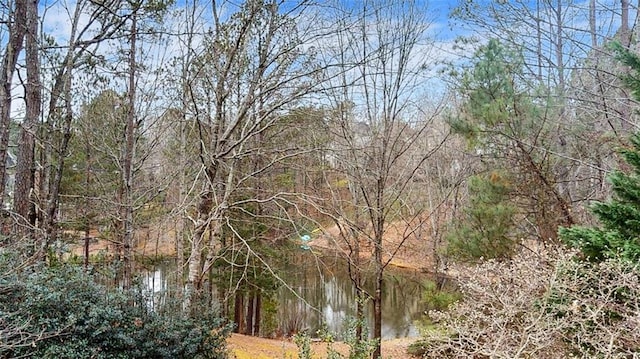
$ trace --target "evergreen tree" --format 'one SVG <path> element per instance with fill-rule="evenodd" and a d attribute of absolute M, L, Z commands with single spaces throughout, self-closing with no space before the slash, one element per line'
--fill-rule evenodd
<path fill-rule="evenodd" d="M 616 170 L 608 177 L 614 194 L 612 199 L 607 202 L 595 202 L 592 206 L 592 211 L 600 221 L 602 226 L 593 228 L 582 227 L 562 228 L 559 231 L 560 238 L 566 243 L 581 250 L 589 260 L 598 261 L 613 257 L 635 261 L 640 258 L 640 134 L 635 134 L 630 139 L 630 144 L 618 151 L 630 168 L 628 171 Z M 623 79 L 632 91 L 634 98 L 640 101 L 640 57 L 617 44 L 613 44 L 612 48 L 616 51 L 617 57 L 623 64 L 630 67 L 631 71 Z"/>
<path fill-rule="evenodd" d="M 478 167 L 483 172 L 490 172 L 501 168 L 510 179 L 508 198 L 521 220 L 514 228 L 522 238 L 535 239 L 545 242 L 557 240 L 557 226 L 573 224 L 569 198 L 559 189 L 564 177 L 562 160 L 547 150 L 555 146 L 554 102 L 546 97 L 540 97 L 522 77 L 523 61 L 519 50 L 506 47 L 494 39 L 478 49 L 472 60 L 472 65 L 460 75 L 459 91 L 463 100 L 461 108 L 449 122 L 453 132 L 463 136 L 467 139 L 473 150 L 470 155 L 479 159 Z"/>
<path fill-rule="evenodd" d="M 465 209 L 463 220 L 454 222 L 453 227 L 447 234 L 446 238 L 448 242 L 447 251 L 450 256 L 466 260 L 473 260 L 481 258 L 507 258 L 512 255 L 518 242 L 511 237 L 514 224 L 513 218 L 517 210 L 509 201 L 508 195 L 511 187 L 508 179 L 495 170 L 487 176 L 474 176 L 469 179 L 469 191 L 471 195 L 469 207 Z"/>
<path fill-rule="evenodd" d="M 581 227 L 561 228 L 559 232 L 561 240 L 570 245 L 579 248 L 588 259 L 598 261 L 617 256 L 624 259 L 633 260 L 640 258 L 640 135 L 636 134 L 630 138 L 631 143 L 630 147 L 621 149 L 620 153 L 633 170 L 629 172 L 617 170 L 608 177 L 613 187 L 614 197 L 607 202 L 595 202 L 592 206 L 592 210 L 601 223 L 602 227 Z"/>

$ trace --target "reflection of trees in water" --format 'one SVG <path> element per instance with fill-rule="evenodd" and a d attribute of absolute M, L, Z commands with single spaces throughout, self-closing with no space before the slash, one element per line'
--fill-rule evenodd
<path fill-rule="evenodd" d="M 344 327 L 347 317 L 355 317 L 356 294 L 343 261 L 333 258 L 319 258 L 306 251 L 292 260 L 287 279 L 291 286 L 308 304 L 286 289 L 282 290 L 279 296 L 280 305 L 279 316 L 284 323 L 297 323 L 313 336 L 324 322 L 329 331 L 339 334 L 345 331 Z M 422 290 L 421 280 L 425 275 L 402 271 L 390 270 L 385 277 L 385 285 L 383 289 L 383 337 L 390 338 L 418 335 L 413 324 L 421 315 L 420 301 Z M 369 331 L 372 327 L 373 309 L 370 302 L 366 310 Z M 371 293 L 373 289 L 373 278 L 365 278 L 365 288 Z"/>
<path fill-rule="evenodd" d="M 278 334 L 287 335 L 306 329 L 310 335 L 314 335 L 324 322 L 329 331 L 339 335 L 344 332 L 347 317 L 355 317 L 356 294 L 348 275 L 345 263 L 335 258 L 317 257 L 310 252 L 303 252 L 290 259 L 290 265 L 284 271 L 286 275 L 283 279 L 287 282 L 289 288 L 282 286 L 276 296 L 279 307 L 277 315 Z M 413 324 L 422 314 L 421 297 L 423 289 L 421 281 L 425 279 L 424 274 L 388 269 L 383 290 L 383 338 L 390 338 L 418 335 Z M 153 269 L 142 273 L 141 281 L 155 300 L 150 300 L 149 305 L 156 306 L 165 301 L 167 296 L 171 297 L 171 289 L 175 280 L 175 263 L 172 261 L 156 264 Z M 366 310 L 369 332 L 373 324 L 373 308 L 370 302 Z M 373 290 L 372 278 L 366 278 L 365 286 L 368 291 Z M 306 303 L 295 295 L 292 290 L 300 297 L 305 299 Z"/>
<path fill-rule="evenodd" d="M 404 337 L 418 334 L 413 324 L 416 320 L 420 319 L 422 312 L 421 298 L 423 289 L 420 278 L 417 274 L 409 273 L 394 273 L 390 270 L 385 277 L 385 284 L 383 288 L 382 319 L 383 317 L 383 337 L 387 338 L 396 337 Z"/>

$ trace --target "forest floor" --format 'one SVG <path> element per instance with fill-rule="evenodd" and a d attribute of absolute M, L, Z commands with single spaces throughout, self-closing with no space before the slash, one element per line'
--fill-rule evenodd
<path fill-rule="evenodd" d="M 287 339 L 268 339 L 236 334 L 232 334 L 227 342 L 229 350 L 230 358 L 241 359 L 293 359 L 298 358 L 298 349 L 293 340 Z M 401 359 L 408 358 L 407 349 L 410 344 L 415 341 L 415 338 L 401 338 L 399 339 L 384 340 L 382 343 L 382 358 L 387 359 Z M 312 357 L 318 359 L 326 358 L 328 343 L 318 342 L 311 343 Z M 332 348 L 344 356 L 348 358 L 349 351 L 349 347 L 343 343 L 337 342 L 330 344 Z"/>
<path fill-rule="evenodd" d="M 403 237 L 403 229 L 391 227 L 385 238 L 385 248 L 394 248 L 385 253 L 384 260 L 390 259 L 390 266 L 429 273 L 434 271 L 433 252 L 433 242 L 422 239 L 425 237 L 415 235 L 405 238 L 400 250 L 394 251 L 401 242 Z M 298 348 L 291 338 L 271 339 L 242 335 L 233 333 L 229 338 L 227 342 L 231 359 L 291 359 L 298 358 Z M 138 243 L 135 249 L 136 256 L 175 256 L 175 245 L 169 228 L 164 228 L 160 225 L 149 230 L 136 233 Z M 341 245 L 338 228 L 334 227 L 325 230 L 324 234 L 314 236 L 313 240 L 308 243 L 313 249 L 324 251 L 333 251 L 340 256 L 346 255 L 345 245 Z M 382 341 L 382 357 L 386 359 L 408 358 L 407 348 L 416 338 L 401 338 Z M 107 241 L 98 239 L 91 239 L 89 249 L 89 254 L 94 255 L 100 252 L 110 255 L 116 246 Z M 327 349 L 328 343 L 318 342 L 312 342 L 313 358 L 321 359 L 327 357 Z M 348 356 L 349 348 L 345 343 L 336 342 L 331 344 L 332 348 L 343 355 Z M 366 243 L 361 243 L 361 250 L 364 259 L 369 259 L 371 255 L 371 247 Z M 82 245 L 72 247 L 72 253 L 78 256 L 83 256 L 84 250 Z M 99 237 L 99 233 L 90 233 L 95 238 Z"/>

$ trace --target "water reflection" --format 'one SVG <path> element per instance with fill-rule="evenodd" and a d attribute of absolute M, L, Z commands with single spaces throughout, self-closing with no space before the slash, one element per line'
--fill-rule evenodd
<path fill-rule="evenodd" d="M 325 257 L 319 258 L 310 253 L 305 253 L 294 262 L 295 270 L 287 281 L 293 284 L 290 289 L 282 288 L 278 297 L 280 305 L 279 311 L 281 329 L 289 327 L 301 320 L 309 333 L 313 334 L 324 325 L 333 333 L 342 333 L 346 330 L 347 318 L 355 317 L 356 294 L 348 275 L 346 264 L 342 261 Z M 389 269 L 384 279 L 383 296 L 383 312 L 382 335 L 385 339 L 419 335 L 414 322 L 419 319 L 423 310 L 420 301 L 424 275 L 414 272 Z M 373 307 L 370 301 L 365 312 L 370 333 L 373 329 Z M 372 277 L 364 284 L 371 293 L 373 288 Z"/>
<path fill-rule="evenodd" d="M 279 304 L 277 316 L 278 323 L 283 335 L 294 330 L 305 329 L 313 336 L 323 325 L 331 332 L 340 335 L 346 330 L 347 319 L 355 316 L 356 295 L 349 277 L 346 264 L 342 261 L 329 257 L 320 257 L 306 251 L 290 261 L 290 267 L 286 269 L 283 279 L 286 285 L 282 285 L 276 296 Z M 420 300 L 423 289 L 421 282 L 426 279 L 424 274 L 415 272 L 394 270 L 390 268 L 384 278 L 383 297 L 383 312 L 382 335 L 384 339 L 420 336 L 414 323 L 421 317 L 423 310 Z M 149 305 L 153 307 L 163 302 L 171 287 L 168 283 L 174 283 L 175 263 L 168 262 L 160 264 L 151 270 L 144 272 L 141 278 L 142 283 L 152 295 Z M 373 331 L 373 305 L 369 302 L 365 310 L 369 332 Z M 365 287 L 372 292 L 373 284 L 371 279 L 367 279 Z"/>

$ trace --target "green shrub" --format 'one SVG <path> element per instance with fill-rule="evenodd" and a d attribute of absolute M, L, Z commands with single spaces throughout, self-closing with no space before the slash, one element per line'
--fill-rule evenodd
<path fill-rule="evenodd" d="M 180 309 L 156 312 L 151 310 L 146 299 L 139 290 L 126 292 L 118 289 L 111 289 L 97 283 L 92 276 L 86 274 L 79 268 L 67 265 L 60 265 L 54 268 L 30 267 L 18 273 L 6 265 L 12 261 L 0 261 L 0 316 L 3 326 L 2 333 L 3 339 L 0 343 L 0 357 L 69 358 L 226 358 L 225 339 L 231 329 L 212 311 L 200 311 L 198 318 L 187 317 Z"/>
<path fill-rule="evenodd" d="M 311 359 L 313 354 L 311 347 L 311 337 L 306 332 L 296 333 L 293 337 L 294 341 L 298 349 L 298 359 Z"/>
<path fill-rule="evenodd" d="M 447 309 L 448 306 L 461 299 L 461 293 L 449 288 L 439 288 L 436 282 L 428 280 L 423 285 L 424 289 L 422 295 L 421 302 L 425 305 L 426 309 L 425 311 L 436 310 L 441 311 Z"/>

